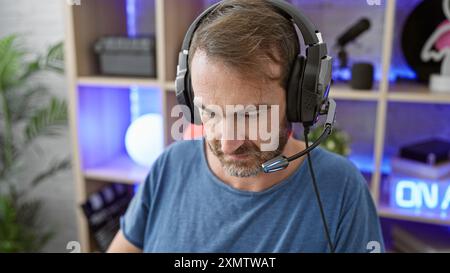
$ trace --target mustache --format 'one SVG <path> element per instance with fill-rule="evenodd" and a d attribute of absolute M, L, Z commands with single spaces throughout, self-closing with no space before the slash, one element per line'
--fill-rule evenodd
<path fill-rule="evenodd" d="M 231 155 L 258 155 L 262 152 L 261 151 L 253 142 L 246 142 L 234 151 Z M 220 146 L 221 146 L 220 141 L 214 141 L 212 144 L 213 147 L 211 147 L 213 151 L 215 151 L 218 156 L 223 156 L 224 154 Z"/>

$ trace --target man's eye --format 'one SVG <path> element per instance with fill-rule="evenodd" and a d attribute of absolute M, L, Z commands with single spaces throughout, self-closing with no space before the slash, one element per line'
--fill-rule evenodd
<path fill-rule="evenodd" d="M 217 119 L 221 117 L 217 114 L 218 113 L 212 112 L 205 110 L 202 109 L 201 111 L 201 115 L 204 120 Z"/>

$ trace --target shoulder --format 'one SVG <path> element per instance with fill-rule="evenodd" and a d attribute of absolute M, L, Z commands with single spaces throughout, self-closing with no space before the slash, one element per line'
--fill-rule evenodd
<path fill-rule="evenodd" d="M 195 166 L 195 164 L 201 162 L 201 158 L 203 149 L 203 141 L 199 140 L 184 140 L 175 142 L 168 146 L 152 165 L 145 181 L 145 184 L 150 184 L 153 189 L 168 183 L 161 183 L 164 181 L 168 181 L 177 176 L 182 175 L 187 175 Z"/>
<path fill-rule="evenodd" d="M 335 212 L 336 219 L 343 219 L 347 216 L 354 215 L 356 210 L 373 220 L 377 217 L 376 212 L 370 192 L 368 183 L 358 168 L 347 158 L 321 148 L 316 151 L 315 162 L 313 166 L 316 176 L 316 180 L 321 194 L 326 201 L 324 204 L 327 210 Z"/>
<path fill-rule="evenodd" d="M 345 199 L 349 197 L 348 194 L 350 192 L 354 195 L 362 194 L 364 190 L 368 190 L 367 182 L 355 164 L 345 157 L 331 152 L 320 147 L 315 150 L 313 154 L 313 167 L 320 184 L 323 184 L 324 189 L 332 194 L 339 196 Z"/>
<path fill-rule="evenodd" d="M 181 140 L 181 141 L 177 141 L 169 145 L 169 146 L 165 151 L 166 154 L 171 155 L 177 155 L 187 153 L 187 152 L 191 153 L 199 152 L 199 149 L 202 149 L 203 140 Z"/>
<path fill-rule="evenodd" d="M 315 151 L 313 161 L 320 169 L 323 174 L 341 178 L 348 177 L 359 176 L 360 172 L 353 162 L 352 162 L 347 158 L 341 155 L 329 151 L 319 146 Z"/>
<path fill-rule="evenodd" d="M 181 141 L 177 141 L 169 145 L 164 151 L 157 159 L 153 165 L 156 167 L 160 168 L 164 167 L 168 164 L 172 164 L 186 162 L 192 162 L 200 153 L 201 155 L 203 141 L 199 140 L 183 140 Z M 174 167 L 170 165 L 166 167 Z"/>

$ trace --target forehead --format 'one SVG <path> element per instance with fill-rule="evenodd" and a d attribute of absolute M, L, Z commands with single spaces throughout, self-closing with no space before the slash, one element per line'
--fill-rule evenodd
<path fill-rule="evenodd" d="M 193 57 L 191 65 L 191 78 L 195 98 L 201 97 L 204 104 L 231 105 L 244 104 L 242 105 L 275 104 L 281 104 L 284 100 L 285 96 L 284 91 L 278 80 L 265 80 L 260 78 L 247 76 L 228 66 L 223 62 L 209 57 L 202 51 L 198 50 Z M 281 68 L 276 64 L 268 64 L 268 69 L 274 74 L 281 73 Z"/>

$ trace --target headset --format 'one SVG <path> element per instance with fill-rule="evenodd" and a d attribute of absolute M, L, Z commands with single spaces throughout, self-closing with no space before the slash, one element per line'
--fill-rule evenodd
<path fill-rule="evenodd" d="M 315 192 L 318 201 L 325 230 L 330 250 L 334 253 L 334 248 L 331 241 L 313 171 L 309 153 L 330 135 L 335 121 L 336 102 L 328 98 L 332 72 L 332 58 L 327 55 L 327 45 L 323 42 L 321 34 L 304 14 L 293 5 L 282 0 L 265 0 L 270 4 L 282 15 L 294 24 L 300 30 L 305 46 L 305 57 L 299 52 L 291 68 L 286 90 L 287 109 L 286 113 L 288 121 L 302 123 L 304 128 L 306 146 L 305 150 L 290 157 L 281 155 L 262 164 L 261 169 L 267 173 L 275 172 L 286 168 L 290 162 L 307 154 Z M 201 119 L 193 101 L 194 97 L 189 68 L 189 49 L 194 33 L 203 20 L 220 5 L 222 1 L 209 7 L 197 17 L 188 29 L 184 38 L 178 60 L 177 73 L 175 84 L 176 97 L 179 104 L 187 106 L 184 113 L 185 118 L 192 123 L 201 124 Z M 323 132 L 319 138 L 309 146 L 308 139 L 309 128 L 316 123 L 320 115 L 327 115 Z"/>

